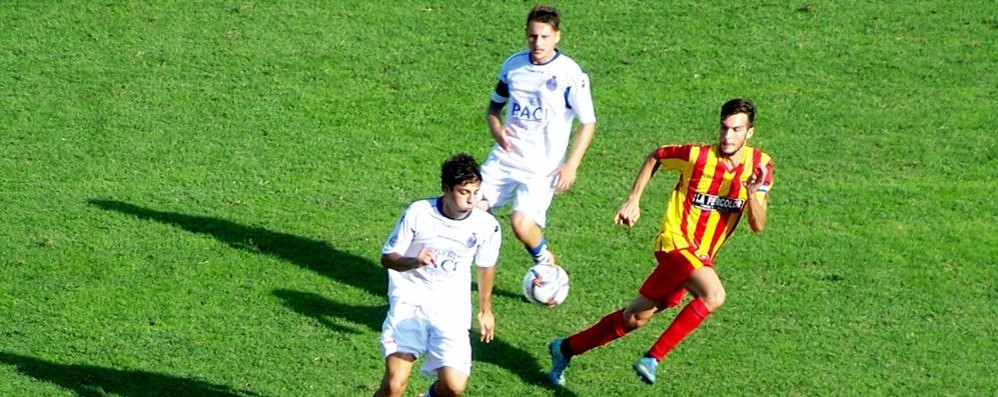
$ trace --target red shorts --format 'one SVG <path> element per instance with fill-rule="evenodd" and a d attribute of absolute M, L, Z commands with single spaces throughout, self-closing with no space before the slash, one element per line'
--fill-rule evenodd
<path fill-rule="evenodd" d="M 684 283 L 695 269 L 705 266 L 713 267 L 712 259 L 698 256 L 689 248 L 669 251 L 656 251 L 655 255 L 658 265 L 646 279 L 640 288 L 639 293 L 645 297 L 664 304 L 671 308 L 681 303 L 686 293 Z"/>

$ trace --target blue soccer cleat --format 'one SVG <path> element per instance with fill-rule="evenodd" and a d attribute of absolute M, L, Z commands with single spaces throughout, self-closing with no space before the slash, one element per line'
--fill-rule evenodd
<path fill-rule="evenodd" d="M 650 357 L 642 357 L 634 363 L 633 368 L 640 379 L 647 384 L 654 384 L 656 379 L 655 373 L 658 365 L 658 361 Z"/>
<path fill-rule="evenodd" d="M 561 351 L 561 346 L 565 339 L 554 339 L 548 346 L 549 352 L 551 356 L 552 364 L 552 368 L 548 374 L 548 377 L 551 382 L 556 385 L 563 386 L 565 383 L 564 373 L 570 364 L 570 358 L 566 358 Z"/>

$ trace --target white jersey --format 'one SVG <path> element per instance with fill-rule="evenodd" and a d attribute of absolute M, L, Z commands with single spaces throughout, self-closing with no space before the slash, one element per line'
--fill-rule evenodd
<path fill-rule="evenodd" d="M 521 51 L 511 56 L 503 63 L 498 76 L 499 83 L 491 98 L 492 102 L 507 104 L 505 125 L 514 132 L 507 138 L 512 147 L 511 151 L 507 152 L 497 144 L 493 147 L 488 160 L 501 162 L 506 166 L 536 174 L 549 174 L 563 161 L 571 134 L 573 118 L 577 117 L 582 125 L 596 122 L 588 76 L 574 60 L 558 51 L 550 62 L 539 65 L 531 64 L 530 51 Z M 508 96 L 503 92 L 502 85 L 508 88 Z"/>
<path fill-rule="evenodd" d="M 494 267 L 498 258 L 501 241 L 501 234 L 499 224 L 495 217 L 486 211 L 476 208 L 465 218 L 457 220 L 446 217 L 442 209 L 443 201 L 439 198 L 415 201 L 406 209 L 382 248 L 382 254 L 395 253 L 414 258 L 424 247 L 432 248 L 437 264 L 402 272 L 389 269 L 389 300 L 392 305 L 401 302 L 422 307 L 435 312 L 445 312 L 455 317 L 446 320 L 461 321 L 471 327 L 471 271 L 472 263 L 479 267 Z"/>

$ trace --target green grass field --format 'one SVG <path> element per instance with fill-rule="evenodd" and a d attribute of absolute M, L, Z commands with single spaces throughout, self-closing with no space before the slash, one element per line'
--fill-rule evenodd
<path fill-rule="evenodd" d="M 529 259 L 507 227 L 496 290 L 497 340 L 488 346 L 476 342 L 469 396 L 850 395 L 998 395 L 998 238 L 995 170 L 998 166 L 998 11 L 993 2 L 756 1 L 725 6 L 697 2 L 580 1 L 555 3 L 564 14 L 561 49 L 590 72 L 599 126 L 574 188 L 554 201 L 547 237 L 574 279 L 566 304 L 552 310 L 528 305 L 517 292 Z M 387 308 L 385 272 L 377 263 L 380 246 L 408 201 L 438 194 L 438 164 L 450 154 L 464 150 L 483 160 L 491 144 L 483 113 L 501 61 L 524 46 L 522 27 L 530 2 L 278 2 L 9 2 L 0 13 L 0 396 L 119 396 L 365 396 L 374 393 L 383 370 L 377 337 Z M 630 363 L 646 350 L 676 312 L 666 313 L 624 339 L 575 359 L 562 392 L 546 386 L 547 341 L 580 330 L 629 301 L 654 264 L 649 250 L 673 175 L 658 177 L 646 192 L 641 223 L 629 231 L 610 222 L 645 154 L 658 144 L 714 141 L 718 106 L 729 97 L 751 97 L 759 107 L 754 144 L 775 156 L 776 172 L 766 232 L 753 236 L 744 224 L 717 259 L 729 301 L 663 362 L 656 386 L 644 386 L 631 372 Z M 406 395 L 422 392 L 431 380 L 414 373 Z"/>

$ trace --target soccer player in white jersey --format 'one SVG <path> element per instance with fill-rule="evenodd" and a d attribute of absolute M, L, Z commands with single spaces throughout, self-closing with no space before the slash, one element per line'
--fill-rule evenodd
<path fill-rule="evenodd" d="M 381 345 L 385 358 L 385 373 L 375 396 L 402 396 L 414 363 L 423 354 L 427 355 L 422 367 L 422 374 L 438 377 L 424 396 L 459 396 L 466 389 L 472 360 L 469 332 L 471 324 L 471 268 L 474 263 L 478 274 L 478 320 L 481 341 L 488 343 L 493 339 L 495 322 L 491 302 L 496 263 L 501 245 L 500 226 L 494 216 L 476 206 L 481 179 L 478 163 L 468 154 L 457 154 L 441 165 L 441 186 L 443 194 L 439 197 L 415 201 L 407 207 L 382 248 L 381 263 L 389 272 L 389 310 L 382 329 Z"/>
<path fill-rule="evenodd" d="M 529 49 L 511 55 L 501 66 L 496 87 L 487 110 L 487 123 L 496 143 L 482 167 L 483 182 L 481 207 L 493 210 L 514 199 L 510 219 L 513 232 L 533 257 L 535 263 L 554 264 L 554 258 L 547 246 L 543 233 L 548 209 L 554 194 L 563 192 L 571 187 L 575 181 L 578 167 L 594 135 L 596 121 L 591 95 L 589 78 L 575 61 L 560 52 L 556 47 L 560 40 L 560 17 L 557 10 L 549 6 L 536 6 L 528 14 L 526 26 L 526 41 Z M 580 122 L 570 152 L 565 158 L 575 118 Z M 506 108 L 505 117 L 499 115 Z"/>

